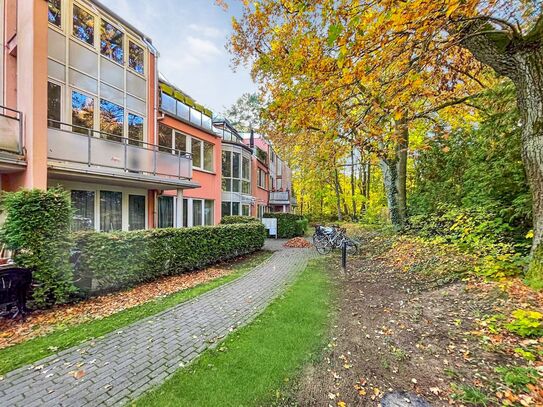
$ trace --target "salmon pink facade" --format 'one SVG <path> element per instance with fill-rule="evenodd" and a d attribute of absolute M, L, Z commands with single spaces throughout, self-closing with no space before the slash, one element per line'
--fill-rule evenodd
<path fill-rule="evenodd" d="M 212 112 L 177 87 L 159 78 L 160 59 L 151 39 L 128 22 L 96 0 L 0 0 L 2 57 L 0 64 L 0 190 L 14 191 L 20 188 L 44 188 L 60 186 L 69 192 L 75 212 L 73 230 L 94 230 L 99 231 L 134 230 L 158 227 L 186 227 L 218 224 L 223 214 L 238 214 L 258 216 L 269 210 L 288 211 L 292 209 L 290 170 L 276 155 L 268 142 L 258 135 L 250 145 L 227 120 L 214 119 Z M 268 154 L 265 160 L 259 150 Z"/>

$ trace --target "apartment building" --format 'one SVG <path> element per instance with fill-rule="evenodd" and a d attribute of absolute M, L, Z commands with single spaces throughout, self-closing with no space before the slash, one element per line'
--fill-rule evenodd
<path fill-rule="evenodd" d="M 212 113 L 176 86 L 159 77 L 159 55 L 150 38 L 96 0 L 0 0 L 1 23 L 0 40 L 4 47 L 0 69 L 0 189 L 10 191 L 20 188 L 45 188 L 60 185 L 69 191 L 75 211 L 74 229 L 103 231 L 132 230 L 159 227 L 185 227 L 216 224 L 224 214 L 260 215 L 268 209 L 288 211 L 292 207 L 273 193 L 291 191 L 290 182 L 285 174 L 288 169 L 276 156 L 269 145 L 261 147 L 268 155 L 267 161 L 257 157 L 257 146 L 249 146 L 228 120 L 214 118 Z"/>

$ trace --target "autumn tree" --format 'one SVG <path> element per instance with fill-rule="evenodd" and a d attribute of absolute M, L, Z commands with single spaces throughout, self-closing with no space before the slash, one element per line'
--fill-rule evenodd
<path fill-rule="evenodd" d="M 233 125 L 240 131 L 245 132 L 249 132 L 251 129 L 257 131 L 262 127 L 261 121 L 262 105 L 259 95 L 256 93 L 244 93 L 224 112 L 224 116 L 228 118 Z"/>

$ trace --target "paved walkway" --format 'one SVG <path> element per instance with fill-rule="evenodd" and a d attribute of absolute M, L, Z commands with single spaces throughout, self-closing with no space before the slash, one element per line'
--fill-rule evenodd
<path fill-rule="evenodd" d="M 305 266 L 315 251 L 308 249 L 284 249 L 281 241 L 267 240 L 265 249 L 279 250 L 267 261 L 242 277 L 150 318 L 145 319 L 93 341 L 66 350 L 26 367 L 8 373 L 0 383 L 0 406 L 79 406 L 120 405 L 132 400 L 151 388 L 163 382 L 178 369 L 195 359 L 198 355 L 237 328 L 249 322 L 265 308 Z M 77 372 L 84 372 L 84 377 L 76 378 Z"/>

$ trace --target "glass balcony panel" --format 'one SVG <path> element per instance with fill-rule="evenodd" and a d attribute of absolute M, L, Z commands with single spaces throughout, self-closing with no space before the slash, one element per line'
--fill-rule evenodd
<path fill-rule="evenodd" d="M 0 134 L 2 135 L 0 138 L 0 150 L 4 150 L 16 153 L 21 153 L 21 148 L 19 138 L 19 121 L 13 118 L 4 116 L 0 116 Z"/>
<path fill-rule="evenodd" d="M 50 128 L 48 132 L 48 158 L 63 161 L 72 161 L 82 163 L 88 163 L 88 140 L 86 136 L 81 135 L 69 131 L 54 129 Z"/>
<path fill-rule="evenodd" d="M 177 176 L 179 172 L 179 156 L 166 152 L 157 152 L 157 174 L 172 176 Z"/>
<path fill-rule="evenodd" d="M 91 162 L 93 165 L 116 168 L 125 168 L 124 148 L 124 144 L 114 141 L 92 137 L 91 140 Z"/>
<path fill-rule="evenodd" d="M 152 174 L 154 171 L 154 152 L 151 150 L 132 145 L 127 145 L 127 155 L 126 159 L 127 169 L 131 171 L 143 172 Z"/>

